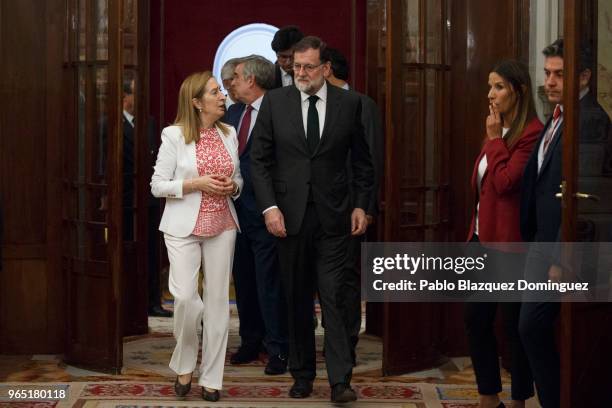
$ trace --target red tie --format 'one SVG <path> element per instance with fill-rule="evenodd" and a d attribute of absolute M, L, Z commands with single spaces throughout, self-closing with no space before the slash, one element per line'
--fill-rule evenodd
<path fill-rule="evenodd" d="M 558 119 L 558 118 L 561 114 L 561 105 L 559 104 L 558 103 L 555 107 L 553 114 L 553 119 Z"/>
<path fill-rule="evenodd" d="M 544 139 L 543 152 L 545 155 L 556 130 L 558 126 L 555 125 L 557 125 L 557 121 L 561 115 L 562 111 L 561 110 L 561 105 L 557 104 L 554 110 L 553 115 L 553 121 L 550 125 L 550 128 L 547 133 Z"/>
<path fill-rule="evenodd" d="M 239 149 L 239 155 L 242 155 L 246 147 L 251 121 L 251 113 L 254 108 L 250 105 L 246 105 L 246 111 L 243 117 L 240 127 L 238 135 Z"/>

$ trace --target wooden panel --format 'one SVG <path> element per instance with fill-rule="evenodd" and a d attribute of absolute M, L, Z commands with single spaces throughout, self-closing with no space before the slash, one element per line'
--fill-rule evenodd
<path fill-rule="evenodd" d="M 0 297 L 2 304 L 0 311 L 0 326 L 2 334 L 0 338 L 0 352 L 4 354 L 39 353 L 46 353 L 50 351 L 46 343 L 47 335 L 47 317 L 44 311 L 48 303 L 47 278 L 46 264 L 44 260 L 4 260 L 0 279 Z"/>
<path fill-rule="evenodd" d="M 0 344 L 0 353 L 61 353 L 63 349 L 64 320 L 63 313 L 64 286 L 59 265 L 59 225 L 61 214 L 61 195 L 59 191 L 59 175 L 61 138 L 63 134 L 58 107 L 62 106 L 61 70 L 63 61 L 64 5 L 63 0 L 36 1 L 0 2 L 0 4 L 0 77 L 0 163 L 3 228 L 2 249 L 3 264 L 0 307 L 3 313 L 0 325 L 3 340 Z"/>
<path fill-rule="evenodd" d="M 45 102 L 46 80 L 44 59 L 46 55 L 45 7 L 37 0 L 25 0 L 14 2 L 0 2 L 0 58 L 3 62 L 0 66 L 0 172 L 3 176 L 0 182 L 0 195 L 3 199 L 2 205 L 4 229 L 3 243 L 17 244 L 46 243 L 46 215 L 41 203 L 45 203 L 46 195 L 45 153 L 46 145 L 46 106 Z"/>

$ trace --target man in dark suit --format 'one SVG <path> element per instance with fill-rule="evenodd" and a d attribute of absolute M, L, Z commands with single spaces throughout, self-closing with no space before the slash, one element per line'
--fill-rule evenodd
<path fill-rule="evenodd" d="M 359 257 L 361 244 L 364 240 L 365 234 L 351 239 L 349 246 L 349 253 L 345 270 L 345 284 L 342 293 L 346 327 L 351 347 L 351 354 L 353 365 L 356 365 L 356 356 L 355 351 L 361 326 L 361 287 Z M 379 182 L 383 172 L 383 161 L 384 135 L 381 117 L 376 103 L 368 96 L 351 90 L 361 97 L 362 109 L 361 120 L 374 165 L 375 177 L 371 197 L 365 214 L 368 220 L 368 226 L 372 224 L 378 212 L 379 192 Z M 345 89 L 350 89 L 347 82 L 349 74 L 349 66 L 345 57 L 336 49 L 327 47 L 322 57 L 323 61 L 330 63 L 330 69 L 326 78 L 329 84 Z M 355 192 L 351 190 L 351 200 L 356 200 Z M 347 171 L 351 177 L 350 161 L 347 167 Z"/>
<path fill-rule="evenodd" d="M 135 187 L 135 162 L 136 156 L 134 143 L 135 137 L 135 103 L 134 98 L 135 80 L 128 77 L 123 81 L 123 110 L 122 115 L 123 137 L 123 241 L 134 241 L 135 221 L 134 215 Z M 161 300 L 159 270 L 159 232 L 157 227 L 159 223 L 159 200 L 150 194 L 147 201 L 148 223 L 147 227 L 148 281 L 148 315 L 159 317 L 172 317 L 172 312 L 166 310 L 161 307 Z M 155 128 L 155 122 L 150 118 L 147 123 L 147 156 L 149 165 L 145 170 L 151 173 L 157 154 L 157 132 Z M 151 179 L 149 174 L 145 179 Z"/>
<path fill-rule="evenodd" d="M 524 240 L 530 242 L 557 242 L 560 238 L 561 216 L 561 200 L 555 196 L 559 192 L 562 179 L 563 90 L 563 40 L 558 40 L 543 50 L 545 58 L 545 89 L 549 102 L 555 105 L 554 113 L 546 124 L 524 171 L 521 204 L 521 235 Z M 552 302 L 527 302 L 522 305 L 519 326 L 519 330 L 534 377 L 541 405 L 545 408 L 560 406 L 560 367 L 559 356 L 555 346 L 555 324 L 560 308 L 560 303 Z M 591 76 L 592 57 L 589 47 L 583 46 L 580 54 L 579 69 L 580 99 L 580 141 L 605 138 L 609 127 L 609 118 L 590 93 L 588 87 Z M 554 251 L 543 256 L 540 250 L 531 249 L 526 259 L 526 278 L 531 281 L 561 281 L 561 267 L 550 259 L 558 259 Z"/>
<path fill-rule="evenodd" d="M 280 87 L 293 85 L 293 46 L 301 40 L 304 36 L 298 26 L 290 25 L 281 28 L 276 32 L 271 43 L 271 48 L 275 51 L 277 58 L 275 65 L 275 80 L 273 88 L 280 88 Z"/>
<path fill-rule="evenodd" d="M 348 247 L 350 235 L 364 234 L 367 224 L 365 209 L 369 206 L 374 179 L 372 161 L 361 123 L 361 101 L 358 95 L 327 84 L 324 78 L 331 65 L 320 60 L 326 44 L 316 37 L 305 37 L 294 48 L 294 77 L 296 86 L 272 90 L 265 94 L 254 131 L 251 158 L 252 178 L 258 204 L 263 213 L 268 231 L 277 237 L 281 269 L 281 279 L 287 300 L 289 344 L 289 367 L 295 381 L 288 395 L 294 398 L 304 398 L 310 395 L 316 373 L 314 331 L 312 324 L 312 295 L 317 285 L 326 326 L 325 334 L 326 364 L 333 402 L 355 401 L 356 395 L 350 386 L 352 367 L 348 337 L 340 303 Z M 352 204 L 349 194 L 349 177 L 345 167 L 350 152 L 355 198 Z"/>
<path fill-rule="evenodd" d="M 269 375 L 286 373 L 287 359 L 286 319 L 280 284 L 276 238 L 267 231 L 261 211 L 258 210 L 251 180 L 250 159 L 252 140 L 250 136 L 258 115 L 265 92 L 273 86 L 274 78 L 274 65 L 262 56 L 252 55 L 236 61 L 233 78 L 231 84 L 231 90 L 240 102 L 229 107 L 225 120 L 237 129 L 241 172 L 244 183 L 240 198 L 234 202 L 242 233 L 237 235 L 233 269 L 234 284 L 236 291 L 236 301 L 240 323 L 241 344 L 239 349 L 230 359 L 231 364 L 245 364 L 258 358 L 260 351 L 265 344 L 269 359 L 264 372 Z"/>

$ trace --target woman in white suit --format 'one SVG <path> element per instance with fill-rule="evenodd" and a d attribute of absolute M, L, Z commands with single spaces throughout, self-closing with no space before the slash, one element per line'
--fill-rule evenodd
<path fill-rule="evenodd" d="M 202 397 L 208 401 L 217 401 L 222 384 L 229 320 L 229 282 L 236 235 L 239 226 L 233 202 L 239 195 L 243 182 L 240 171 L 236 133 L 234 128 L 219 121 L 225 111 L 225 97 L 210 71 L 193 73 L 181 84 L 176 122 L 162 131 L 162 140 L 151 182 L 153 196 L 167 198 L 159 229 L 163 232 L 170 263 L 169 288 L 174 298 L 174 335 L 177 342 L 169 367 L 176 373 L 175 390 L 177 396 L 183 397 L 190 391 L 192 374 L 195 368 L 199 349 L 197 331 L 201 317 L 203 322 L 203 341 L 199 383 L 202 387 Z M 201 265 L 204 273 L 203 298 L 198 295 L 198 278 Z"/>

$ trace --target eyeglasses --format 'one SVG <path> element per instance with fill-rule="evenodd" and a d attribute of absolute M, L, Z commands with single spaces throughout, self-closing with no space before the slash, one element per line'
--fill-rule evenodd
<path fill-rule="evenodd" d="M 322 65 L 324 64 L 322 63 L 321 63 L 317 65 L 307 64 L 303 65 L 301 64 L 295 63 L 294 62 L 293 67 L 294 72 L 298 73 L 300 72 L 302 68 L 308 73 L 311 73 Z"/>

